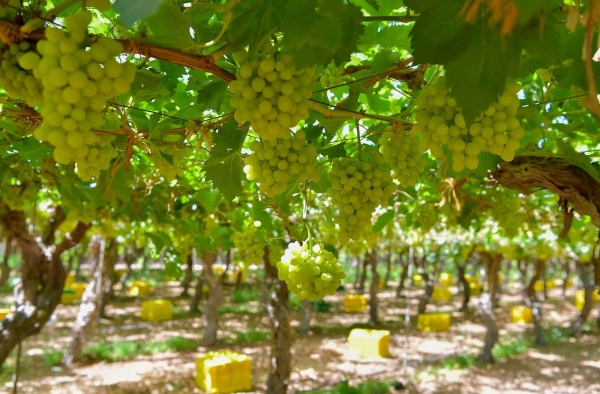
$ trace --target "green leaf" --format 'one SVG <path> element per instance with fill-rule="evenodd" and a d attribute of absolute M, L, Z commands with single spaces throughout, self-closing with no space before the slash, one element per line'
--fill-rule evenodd
<path fill-rule="evenodd" d="M 530 55 L 544 62 L 543 66 L 540 65 L 538 68 L 548 68 L 553 65 L 560 64 L 562 57 L 562 53 L 561 36 L 556 26 L 557 24 L 556 18 L 549 14 L 545 19 L 543 25 L 540 25 L 540 22 L 535 23 L 520 31 L 518 33 L 522 41 L 524 50 Z"/>
<path fill-rule="evenodd" d="M 163 117 L 161 114 L 152 114 L 150 116 L 149 139 L 152 140 L 163 140 L 165 135 L 171 128 L 172 123 L 172 119 Z"/>
<path fill-rule="evenodd" d="M 214 144 L 209 159 L 205 161 L 204 168 L 206 179 L 212 182 L 213 186 L 221 191 L 227 200 L 231 201 L 241 194 L 242 188 L 241 178 L 242 176 L 242 158 L 241 149 L 247 133 L 237 129 L 235 120 L 231 120 L 222 127 L 214 136 Z"/>
<path fill-rule="evenodd" d="M 375 233 L 379 233 L 388 223 L 394 219 L 396 215 L 396 211 L 394 210 L 388 210 L 388 211 L 379 216 L 373 226 L 373 232 Z"/>
<path fill-rule="evenodd" d="M 43 144 L 33 138 L 24 138 L 15 142 L 8 146 L 0 146 L 0 157 L 4 158 L 17 152 L 20 157 L 26 160 L 35 166 L 41 165 L 44 159 L 52 156 L 52 150 L 47 144 Z"/>
<path fill-rule="evenodd" d="M 196 194 L 200 203 L 203 207 L 207 213 L 213 212 L 220 202 L 221 196 L 220 192 L 217 190 L 199 190 Z"/>
<path fill-rule="evenodd" d="M 197 104 L 203 104 L 205 109 L 211 109 L 218 112 L 225 99 L 227 92 L 228 83 L 222 79 L 214 78 L 203 83 L 198 92 Z"/>
<path fill-rule="evenodd" d="M 342 141 L 341 143 L 324 148 L 318 149 L 318 152 L 324 156 L 328 156 L 331 159 L 342 157 L 346 156 L 345 145 L 346 145 L 345 141 Z"/>
<path fill-rule="evenodd" d="M 148 41 L 153 44 L 192 53 L 199 53 L 196 43 L 190 33 L 191 21 L 191 17 L 189 13 L 183 13 L 178 5 L 174 4 L 164 3 L 159 6 L 158 11 L 145 19 L 144 21 L 148 32 L 147 37 Z"/>
<path fill-rule="evenodd" d="M 361 22 L 363 16 L 360 7 L 351 4 L 347 4 L 342 0 L 329 0 L 325 2 L 317 2 L 317 0 L 287 0 L 273 10 L 279 18 L 283 36 L 283 48 L 292 55 L 294 63 L 300 68 L 309 67 L 320 64 L 327 64 L 333 59 L 337 65 L 350 60 L 350 55 L 355 51 L 359 36 L 363 33 L 364 27 Z"/>
<path fill-rule="evenodd" d="M 272 217 L 269 212 L 268 208 L 268 204 L 265 203 L 256 199 L 252 203 L 252 207 L 251 214 L 253 221 L 261 221 L 261 227 L 265 230 L 270 232 L 275 231 L 276 227 Z"/>
<path fill-rule="evenodd" d="M 170 237 L 168 235 L 161 231 L 153 231 L 151 232 L 146 232 L 145 235 L 151 240 L 154 245 L 157 252 L 159 253 L 163 250 L 165 246 L 171 243 Z"/>
<path fill-rule="evenodd" d="M 380 73 L 393 67 L 400 57 L 400 54 L 392 50 L 384 49 L 376 54 L 374 57 L 372 67 L 373 72 L 376 74 Z"/>
<path fill-rule="evenodd" d="M 118 12 L 125 27 L 129 28 L 136 22 L 156 12 L 163 0 L 114 0 L 113 9 Z"/>
<path fill-rule="evenodd" d="M 569 163 L 580 168 L 586 172 L 591 176 L 597 181 L 600 182 L 600 175 L 596 167 L 592 163 L 589 157 L 583 153 L 575 151 L 572 146 L 568 143 L 561 140 L 556 140 L 557 147 L 560 154 L 565 157 Z"/>

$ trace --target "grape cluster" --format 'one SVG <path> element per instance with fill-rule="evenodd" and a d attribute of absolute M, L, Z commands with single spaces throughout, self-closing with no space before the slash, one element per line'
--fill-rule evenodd
<path fill-rule="evenodd" d="M 295 139 L 285 140 L 281 139 L 260 141 L 256 140 L 249 145 L 253 153 L 245 159 L 244 171 L 248 180 L 256 180 L 260 183 L 259 190 L 270 198 L 283 193 L 287 188 L 288 182 L 292 176 L 297 175 L 299 181 L 304 182 L 310 179 L 317 181 L 321 178 L 314 164 L 317 157 L 317 151 L 315 147 L 306 143 L 305 133 L 301 130 L 295 134 Z"/>
<path fill-rule="evenodd" d="M 416 133 L 407 133 L 402 130 L 390 131 L 383 133 L 379 140 L 380 147 L 379 150 L 387 164 L 392 168 L 392 175 L 399 183 L 401 187 L 415 186 L 419 175 L 424 171 L 427 161 L 426 157 L 419 148 L 420 141 Z"/>
<path fill-rule="evenodd" d="M 251 61 L 243 60 L 235 80 L 230 83 L 229 90 L 234 95 L 230 103 L 235 110 L 234 117 L 240 124 L 249 121 L 253 130 L 264 140 L 289 139 L 291 135 L 290 128 L 295 126 L 302 120 L 308 118 L 309 99 L 312 94 L 311 86 L 314 69 L 306 69 L 296 70 L 291 61 L 291 56 L 283 53 L 279 53 L 271 55 L 264 55 Z"/>
<path fill-rule="evenodd" d="M 385 203 L 397 188 L 396 184 L 392 182 L 390 173 L 381 169 L 385 159 L 376 154 L 373 158 L 373 164 L 350 158 L 333 159 L 332 168 L 329 175 L 332 185 L 326 192 L 332 199 L 334 204 L 339 205 L 340 215 L 334 218 L 339 231 L 338 237 L 341 244 L 345 244 L 351 239 L 358 240 L 365 231 L 371 227 L 371 220 L 373 212 L 380 203 Z"/>
<path fill-rule="evenodd" d="M 327 87 L 340 85 L 344 82 L 342 77 L 345 69 L 343 65 L 339 67 L 336 67 L 335 62 L 332 61 L 325 69 L 323 74 L 320 79 L 320 82 L 323 87 Z"/>
<path fill-rule="evenodd" d="M 264 253 L 264 246 L 260 238 L 257 234 L 257 226 L 253 224 L 244 226 L 242 231 L 234 231 L 232 235 L 232 239 L 234 246 L 237 250 L 237 256 L 239 257 L 245 268 L 253 264 L 260 264 L 262 261 Z"/>
<path fill-rule="evenodd" d="M 298 296 L 299 300 L 307 299 L 310 301 L 316 301 L 324 298 L 327 294 L 331 295 L 335 294 L 336 290 L 341 284 L 341 280 L 346 277 L 342 267 L 332 253 L 323 249 L 322 245 L 316 244 L 310 247 L 308 240 L 301 245 L 297 242 L 289 244 L 284 254 L 276 265 L 279 279 L 285 281 L 290 291 Z"/>
<path fill-rule="evenodd" d="M 113 58 L 122 52 L 121 44 L 108 38 L 100 37 L 87 51 L 83 43 L 87 36 L 87 29 L 92 17 L 89 11 L 85 10 L 66 17 L 64 23 L 69 32 L 53 28 L 46 28 L 45 33 L 46 39 L 38 42 L 37 49 L 42 56 L 30 51 L 19 58 L 19 65 L 25 69 L 33 71 L 33 75 L 42 81 L 44 101 L 41 113 L 44 119 L 44 125 L 37 129 L 34 134 L 38 139 L 46 141 L 55 146 L 54 158 L 58 163 L 65 164 L 75 160 L 80 176 L 97 176 L 101 170 L 109 167 L 110 160 L 117 155 L 110 143 L 113 137 L 98 137 L 91 130 L 104 124 L 102 113 L 106 100 L 127 92 L 135 76 L 136 67 L 130 63 L 120 64 Z"/>
<path fill-rule="evenodd" d="M 453 170 L 458 172 L 466 168 L 472 170 L 476 169 L 479 164 L 478 156 L 481 151 L 488 151 L 499 156 L 506 161 L 514 160 L 515 152 L 520 146 L 519 140 L 524 136 L 524 131 L 521 127 L 519 120 L 515 118 L 520 101 L 516 95 L 522 87 L 517 83 L 510 83 L 504 92 L 499 98 L 498 102 L 494 103 L 477 118 L 471 125 L 467 125 L 461 109 L 456 107 L 456 101 L 445 86 L 445 81 L 443 77 L 437 83 L 425 86 L 421 94 L 416 100 L 416 105 L 422 109 L 416 113 L 417 124 L 412 129 L 423 136 L 419 146 L 421 151 L 429 150 L 436 157 L 442 157 L 442 144 L 446 144 L 452 152 Z"/>
<path fill-rule="evenodd" d="M 3 48 L 0 66 L 0 84 L 11 98 L 21 98 L 25 100 L 28 105 L 33 107 L 40 106 L 43 102 L 43 98 L 40 85 L 38 81 L 34 76 L 32 71 L 24 69 L 20 65 L 20 60 L 25 54 L 32 53 L 32 55 L 26 55 L 24 61 L 26 62 L 28 57 L 33 56 L 39 56 L 27 41 L 23 41 Z"/>
<path fill-rule="evenodd" d="M 429 232 L 438 222 L 438 213 L 432 203 L 428 202 L 424 202 L 416 205 L 412 212 L 412 216 L 413 222 L 416 222 L 420 224 L 421 230 L 425 233 Z"/>
<path fill-rule="evenodd" d="M 524 223 L 527 219 L 527 214 L 521 210 L 521 200 L 519 197 L 518 193 L 510 191 L 506 191 L 502 193 L 502 197 L 497 199 L 493 207 L 493 215 L 501 228 L 503 228 L 507 236 L 512 238 L 517 236 L 522 228 Z"/>
<path fill-rule="evenodd" d="M 178 176 L 183 176 L 184 170 L 182 163 L 190 155 L 190 149 L 185 146 L 182 136 L 178 135 L 167 135 L 165 138 L 166 143 L 160 146 L 160 151 L 153 152 L 149 157 L 156 169 L 158 175 L 164 178 L 167 182 L 171 182 Z M 164 158 L 163 154 L 172 157 L 172 164 Z"/>

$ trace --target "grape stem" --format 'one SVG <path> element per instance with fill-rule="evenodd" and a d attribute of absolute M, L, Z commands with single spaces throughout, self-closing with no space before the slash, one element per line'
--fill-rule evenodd
<path fill-rule="evenodd" d="M 288 217 L 282 212 L 281 211 L 279 207 L 280 206 L 275 203 L 275 199 L 271 205 L 272 208 L 277 215 L 283 222 L 288 231 L 290 236 L 294 238 L 294 241 L 301 242 L 302 242 L 300 238 L 295 234 L 295 232 L 292 227 Z"/>
<path fill-rule="evenodd" d="M 361 155 L 362 151 L 362 147 L 360 131 L 360 127 L 359 120 L 357 119 L 355 119 L 356 130 L 358 149 L 358 157 L 362 162 Z"/>
<path fill-rule="evenodd" d="M 594 16 L 599 13 L 593 12 L 600 8 L 595 0 L 589 0 L 588 19 L 586 27 L 586 34 L 584 44 L 585 69 L 588 82 L 588 90 L 589 88 L 588 100 L 583 103 L 590 111 L 595 116 L 600 117 L 600 107 L 596 91 L 595 79 L 594 75 L 592 62 L 593 58 L 593 39 L 595 32 L 595 28 L 598 21 Z"/>
<path fill-rule="evenodd" d="M 392 122 L 399 122 L 409 124 L 413 123 L 407 121 L 386 116 L 374 115 L 362 112 L 354 111 L 347 109 L 339 108 L 335 105 L 327 103 L 312 99 L 308 99 L 310 100 L 309 107 L 316 111 L 321 113 L 327 117 L 345 117 L 359 119 L 372 119 L 381 121 Z M 333 107 L 338 109 L 327 109 L 322 106 L 328 106 Z"/>
<path fill-rule="evenodd" d="M 20 32 L 26 35 L 42 27 L 47 21 L 51 21 L 55 19 L 59 14 L 71 6 L 77 3 L 80 3 L 81 0 L 65 0 L 65 1 L 52 9 L 46 12 L 42 17 L 31 19 L 25 23 L 26 24 L 20 27 Z"/>

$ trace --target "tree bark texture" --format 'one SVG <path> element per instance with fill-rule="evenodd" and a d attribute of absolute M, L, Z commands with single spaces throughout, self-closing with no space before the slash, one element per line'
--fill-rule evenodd
<path fill-rule="evenodd" d="M 377 252 L 374 248 L 368 255 L 368 261 L 371 268 L 372 276 L 369 295 L 369 315 L 371 324 L 379 324 L 378 313 L 378 290 L 380 278 L 377 268 L 378 256 Z"/>
<path fill-rule="evenodd" d="M 267 313 L 269 317 L 272 337 L 271 342 L 270 369 L 267 381 L 267 385 L 266 394 L 283 394 L 287 393 L 290 375 L 292 370 L 291 361 L 291 353 L 292 335 L 288 308 L 289 292 L 286 283 L 278 279 L 276 266 L 270 263 L 269 258 L 268 247 L 265 247 L 265 252 L 263 256 L 267 278 L 270 284 L 271 293 L 269 301 L 266 307 Z"/>
<path fill-rule="evenodd" d="M 63 358 L 63 364 L 70 367 L 74 362 L 78 361 L 82 353 L 87 339 L 96 326 L 100 315 L 100 307 L 104 291 L 104 287 L 106 283 L 105 278 L 107 271 L 105 267 L 105 240 L 100 236 L 96 236 L 92 239 L 91 256 L 91 269 L 92 279 L 88 284 L 83 294 L 77 318 L 72 327 L 71 332 L 72 339 L 69 347 Z"/>
<path fill-rule="evenodd" d="M 528 290 L 528 283 L 527 279 L 528 275 L 527 273 L 528 269 L 528 265 L 527 261 L 523 260 L 517 260 L 517 266 L 522 286 L 521 293 L 523 304 L 527 305 L 529 301 Z"/>
<path fill-rule="evenodd" d="M 483 363 L 489 364 L 494 362 L 494 358 L 492 354 L 492 350 L 499 338 L 499 331 L 493 311 L 493 304 L 491 294 L 485 293 L 480 296 L 477 308 L 478 314 L 486 327 L 486 332 L 484 342 L 484 346 L 478 357 Z"/>
<path fill-rule="evenodd" d="M 26 217 L 23 211 L 14 211 L 4 205 L 0 219 L 3 227 L 13 238 L 19 249 L 22 260 L 20 271 L 21 275 L 20 289 L 15 291 L 16 301 L 15 310 L 0 323 L 0 365 L 3 365 L 12 350 L 22 341 L 28 337 L 40 332 L 49 319 L 60 301 L 66 275 L 61 258 L 62 253 L 79 243 L 91 225 L 78 222 L 71 234 L 66 234 L 62 241 L 49 246 L 37 242 L 27 229 Z"/>
<path fill-rule="evenodd" d="M 12 242 L 12 238 L 10 235 L 5 238 L 4 243 L 5 244 L 2 259 L 2 263 L 0 267 L 1 271 L 0 276 L 0 288 L 4 286 L 7 282 L 9 278 L 10 274 L 10 268 L 8 262 L 10 255 L 10 251 Z"/>
<path fill-rule="evenodd" d="M 190 297 L 189 293 L 189 289 L 191 285 L 193 278 L 193 257 L 191 252 L 186 259 L 186 264 L 185 275 L 183 280 L 181 284 L 183 288 L 181 295 L 181 297 Z"/>
<path fill-rule="evenodd" d="M 561 276 L 562 280 L 561 293 L 561 298 L 564 300 L 566 297 L 567 285 L 567 281 L 570 275 L 571 264 L 565 259 L 564 258 L 560 260 L 561 268 Z"/>
<path fill-rule="evenodd" d="M 400 298 L 402 295 L 402 291 L 404 290 L 406 279 L 407 281 L 408 274 L 409 260 L 404 258 L 401 254 L 398 258 L 399 259 L 402 269 L 400 278 L 398 286 L 396 290 L 396 298 Z"/>
<path fill-rule="evenodd" d="M 99 313 L 101 318 L 107 318 L 106 308 L 114 296 L 114 287 L 118 281 L 118 278 L 115 269 L 115 265 L 118 259 L 118 245 L 115 238 L 111 238 L 106 251 L 105 252 L 105 259 L 103 268 L 104 272 L 102 276 L 103 283 L 102 288 L 102 296 L 100 300 Z"/>
<path fill-rule="evenodd" d="M 356 266 L 356 271 L 354 283 L 354 288 L 356 289 L 358 286 L 360 280 L 361 274 L 361 269 L 362 263 L 359 257 L 352 257 L 352 260 L 353 262 Z"/>
<path fill-rule="evenodd" d="M 205 283 L 209 289 L 209 293 L 204 315 L 205 319 L 205 332 L 203 340 L 203 345 L 209 347 L 217 344 L 218 336 L 217 337 L 218 332 L 219 316 L 218 309 L 221 303 L 222 295 L 222 284 L 220 280 L 214 276 L 212 268 L 213 265 L 216 260 L 216 254 L 213 252 L 205 252 L 203 258 L 203 270 L 202 274 Z M 199 292 L 203 292 L 201 288 Z"/>
<path fill-rule="evenodd" d="M 577 265 L 583 288 L 585 297 L 585 301 L 582 309 L 580 313 L 572 323 L 570 327 L 571 335 L 574 337 L 580 337 L 583 332 L 583 326 L 588 318 L 593 306 L 593 293 L 595 285 L 590 279 L 593 268 L 592 264 L 588 263 L 578 263 Z"/>
<path fill-rule="evenodd" d="M 531 194 L 539 188 L 544 188 L 555 194 L 568 203 L 572 204 L 574 209 L 581 215 L 586 215 L 590 216 L 594 225 L 600 228 L 600 184 L 584 170 L 570 163 L 565 158 L 555 157 L 519 156 L 510 162 L 503 162 L 498 165 L 498 170 L 491 174 L 491 179 L 505 187 L 514 189 L 525 194 Z"/>
<path fill-rule="evenodd" d="M 539 346 L 545 346 L 547 343 L 543 329 L 541 325 L 542 317 L 542 304 L 535 289 L 535 283 L 544 275 L 546 262 L 541 259 L 536 259 L 534 270 L 534 274 L 529 283 L 526 290 L 527 296 L 527 300 L 526 305 L 532 309 L 532 318 L 534 325 L 535 344 Z"/>
<path fill-rule="evenodd" d="M 470 300 L 471 293 L 470 292 L 470 284 L 465 277 L 465 273 L 466 269 L 464 264 L 461 264 L 455 261 L 455 264 L 459 278 L 458 278 L 460 283 L 463 290 L 463 301 L 461 307 L 458 311 L 464 312 L 468 311 L 468 307 Z"/>

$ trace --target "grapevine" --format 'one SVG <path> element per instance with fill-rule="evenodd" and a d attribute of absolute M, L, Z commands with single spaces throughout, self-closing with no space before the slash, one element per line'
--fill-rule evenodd
<path fill-rule="evenodd" d="M 297 242 L 289 244 L 284 254 L 276 265 L 278 270 L 279 279 L 285 281 L 290 291 L 297 295 L 299 300 L 307 299 L 310 301 L 314 301 L 324 298 L 327 294 L 331 295 L 335 294 L 336 290 L 341 284 L 341 280 L 346 277 L 342 267 L 332 253 L 323 249 L 322 245 L 316 244 L 310 247 L 310 239 L 301 245 Z"/>
<path fill-rule="evenodd" d="M 339 206 L 340 214 L 334 219 L 339 230 L 338 236 L 340 243 L 345 244 L 351 239 L 358 240 L 371 226 L 372 215 L 379 204 L 385 204 L 391 195 L 397 188 L 388 171 L 384 171 L 380 168 L 384 161 L 381 156 L 375 155 L 373 164 L 350 158 L 335 159 L 332 164 L 332 169 L 329 175 L 332 185 L 326 192 L 332 199 L 334 204 Z"/>
<path fill-rule="evenodd" d="M 234 231 L 232 235 L 232 239 L 234 246 L 237 250 L 237 256 L 239 257 L 242 270 L 253 264 L 257 265 L 261 263 L 264 255 L 264 246 L 260 238 L 257 234 L 258 229 L 255 223 L 250 225 L 245 225 L 241 231 Z"/>
<path fill-rule="evenodd" d="M 43 104 L 43 98 L 39 82 L 34 76 L 32 71 L 24 69 L 20 65 L 20 61 L 27 62 L 28 58 L 39 56 L 35 50 L 28 42 L 24 41 L 2 48 L 2 60 L 0 64 L 0 84 L 12 98 L 23 98 L 28 105 L 34 107 Z"/>
<path fill-rule="evenodd" d="M 419 145 L 420 142 L 416 133 L 412 132 L 410 134 L 400 130 L 384 132 L 379 140 L 380 152 L 393 171 L 392 175 L 399 183 L 401 187 L 415 186 L 419 176 L 424 171 L 427 161 L 426 156 L 422 154 Z"/>
<path fill-rule="evenodd" d="M 249 145 L 253 153 L 245 159 L 244 171 L 248 180 L 256 180 L 260 183 L 259 190 L 270 198 L 282 193 L 287 189 L 287 185 L 292 176 L 296 176 L 300 182 L 305 182 L 311 179 L 317 182 L 321 177 L 314 164 L 317 157 L 316 147 L 307 145 L 304 132 L 300 130 L 295 135 L 294 139 L 287 140 L 279 139 L 272 141 L 267 140 L 261 141 L 255 140 Z"/>
<path fill-rule="evenodd" d="M 442 147 L 445 143 L 452 152 L 452 167 L 454 171 L 461 171 L 465 168 L 473 170 L 479 166 L 479 156 L 480 152 L 488 151 L 499 156 L 506 161 L 514 160 L 516 150 L 520 147 L 520 140 L 524 135 L 524 131 L 515 116 L 519 105 L 519 100 L 516 95 L 522 87 L 517 83 L 509 84 L 503 94 L 499 97 L 498 102 L 494 103 L 477 118 L 474 123 L 467 125 L 461 109 L 456 107 L 456 101 L 451 95 L 449 89 L 445 87 L 445 79 L 441 77 L 438 83 L 425 86 L 422 93 L 416 100 L 416 105 L 421 108 L 416 114 L 417 123 L 413 128 L 414 134 L 421 134 L 420 150 L 424 152 L 428 150 L 436 157 L 441 157 L 443 153 Z"/>
<path fill-rule="evenodd" d="M 437 224 L 438 220 L 438 213 L 435 207 L 432 203 L 424 202 L 415 206 L 412 213 L 413 221 L 419 223 L 423 233 L 427 233 Z"/>
<path fill-rule="evenodd" d="M 262 55 L 251 61 L 243 58 L 248 56 L 245 54 L 236 56 L 240 59 L 240 68 L 236 75 L 236 80 L 230 82 L 229 89 L 234 96 L 229 104 L 235 109 L 234 118 L 241 124 L 249 121 L 252 128 L 264 140 L 272 141 L 276 139 L 289 139 L 291 135 L 290 127 L 294 127 L 302 120 L 308 118 L 309 99 L 312 94 L 311 86 L 314 69 L 305 69 L 297 70 L 291 62 L 291 56 L 283 53 L 278 53 L 270 55 Z"/>
<path fill-rule="evenodd" d="M 320 82 L 323 87 L 327 87 L 340 85 L 344 82 L 342 77 L 345 69 L 343 65 L 339 67 L 336 67 L 335 62 L 332 61 L 325 69 L 323 74 L 320 79 Z"/>
<path fill-rule="evenodd" d="M 19 65 L 26 70 L 33 70 L 33 75 L 41 80 L 43 88 L 43 107 L 41 112 L 45 123 L 33 133 L 40 140 L 47 141 L 54 146 L 54 159 L 60 164 L 69 164 L 72 160 L 77 163 L 78 173 L 84 180 L 99 175 L 100 170 L 108 168 L 111 160 L 117 155 L 111 145 L 112 137 L 97 137 L 91 130 L 103 125 L 102 111 L 107 100 L 129 91 L 136 69 L 132 63 L 118 63 L 114 58 L 122 52 L 122 45 L 108 38 L 101 37 L 86 50 L 84 42 L 87 36 L 87 27 L 93 17 L 89 11 L 80 11 L 79 13 L 66 17 L 64 23 L 69 32 L 53 28 L 46 28 L 45 33 L 46 39 L 38 41 L 37 48 L 42 57 L 31 51 L 19 58 Z"/>

